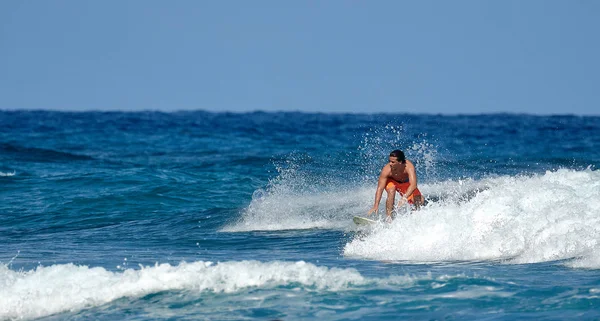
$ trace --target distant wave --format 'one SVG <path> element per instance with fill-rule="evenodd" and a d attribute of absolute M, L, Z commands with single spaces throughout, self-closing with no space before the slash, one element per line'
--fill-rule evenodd
<path fill-rule="evenodd" d="M 54 150 L 34 147 L 26 147 L 4 143 L 0 143 L 0 153 L 11 156 L 16 160 L 21 161 L 50 162 L 77 160 L 92 160 L 93 158 L 89 156 Z"/>
<path fill-rule="evenodd" d="M 0 172 L 0 177 L 14 176 L 16 175 L 16 171 L 12 171 L 14 172 Z"/>

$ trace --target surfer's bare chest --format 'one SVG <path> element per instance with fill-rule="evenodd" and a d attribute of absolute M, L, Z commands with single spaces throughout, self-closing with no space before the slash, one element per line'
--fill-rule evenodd
<path fill-rule="evenodd" d="M 408 179 L 408 175 L 406 172 L 406 165 L 404 164 L 399 164 L 397 165 L 389 165 L 391 169 L 390 174 L 389 176 L 393 179 L 397 181 L 407 181 Z"/>

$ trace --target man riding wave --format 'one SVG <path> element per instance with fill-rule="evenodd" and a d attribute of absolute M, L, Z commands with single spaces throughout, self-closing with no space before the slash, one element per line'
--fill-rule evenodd
<path fill-rule="evenodd" d="M 393 150 L 389 156 L 389 163 L 382 168 L 379 178 L 373 207 L 369 210 L 367 215 L 378 212 L 380 202 L 384 189 L 387 193 L 386 208 L 387 219 L 391 220 L 394 207 L 395 196 L 397 190 L 401 195 L 401 199 L 398 204 L 399 207 L 406 203 L 413 204 L 418 208 L 424 204 L 424 198 L 417 186 L 417 177 L 415 168 L 412 162 L 406 159 L 404 153 L 400 150 Z"/>

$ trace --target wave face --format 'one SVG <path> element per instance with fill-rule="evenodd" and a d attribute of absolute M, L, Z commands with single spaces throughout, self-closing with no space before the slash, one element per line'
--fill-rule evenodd
<path fill-rule="evenodd" d="M 92 160 L 93 158 L 89 156 L 59 151 L 50 149 L 16 146 L 9 144 L 0 144 L 0 152 L 2 152 L 6 158 L 10 157 L 14 160 L 30 162 L 62 162 L 75 161 Z"/>

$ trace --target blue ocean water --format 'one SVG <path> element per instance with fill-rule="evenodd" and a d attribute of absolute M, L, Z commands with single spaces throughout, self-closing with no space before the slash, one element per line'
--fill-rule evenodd
<path fill-rule="evenodd" d="M 495 320 L 532 319 L 600 319 L 600 149 L 600 117 L 540 116 L 503 114 L 468 116 L 385 114 L 232 113 L 188 112 L 94 112 L 0 111 L 0 320 L 27 319 L 56 320 L 300 320 L 480 319 Z M 417 167 L 419 186 L 429 203 L 418 212 L 400 208 L 393 223 L 358 229 L 351 220 L 354 215 L 364 215 L 372 205 L 378 174 L 392 149 L 402 148 Z"/>

